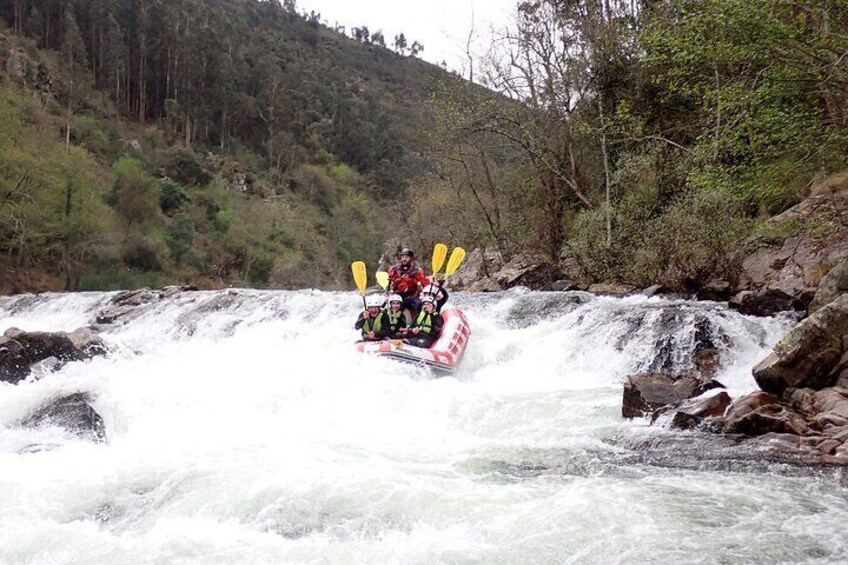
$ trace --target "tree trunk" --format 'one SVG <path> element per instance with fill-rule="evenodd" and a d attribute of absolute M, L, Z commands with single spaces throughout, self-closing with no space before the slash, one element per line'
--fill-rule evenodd
<path fill-rule="evenodd" d="M 605 212 L 606 226 L 606 247 L 611 249 L 612 243 L 611 210 L 612 210 L 611 201 L 610 171 L 607 144 L 606 128 L 605 127 L 603 105 L 603 96 L 599 90 L 598 97 L 599 118 L 601 123 L 601 147 L 604 169 L 605 191 L 605 198 L 606 208 Z"/>

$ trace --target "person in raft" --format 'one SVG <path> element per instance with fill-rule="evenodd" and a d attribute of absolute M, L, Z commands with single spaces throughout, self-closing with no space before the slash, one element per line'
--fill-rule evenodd
<path fill-rule="evenodd" d="M 368 341 L 381 340 L 389 337 L 390 325 L 387 314 L 382 308 L 383 297 L 378 294 L 372 294 L 365 298 L 365 309 L 359 316 L 355 324 L 355 329 L 361 330 L 362 340 Z"/>
<path fill-rule="evenodd" d="M 436 310 L 436 305 L 435 300 L 429 296 L 421 299 L 422 308 L 413 325 L 407 329 L 405 343 L 415 346 L 424 348 L 428 348 L 439 338 L 444 323 L 444 319 Z"/>
<path fill-rule="evenodd" d="M 447 301 L 449 296 L 447 291 L 443 286 L 442 282 L 433 277 L 429 283 L 423 287 L 420 294 L 422 301 L 425 297 L 430 296 L 435 299 L 436 311 L 441 312 L 442 309 Z"/>
<path fill-rule="evenodd" d="M 389 329 L 389 338 L 402 338 L 407 327 L 406 318 L 403 309 L 403 300 L 401 296 L 397 294 L 391 294 L 388 299 L 388 306 L 386 314 L 388 319 Z"/>
<path fill-rule="evenodd" d="M 414 262 L 414 252 L 409 248 L 402 248 L 400 255 L 400 262 L 389 269 L 390 290 L 402 297 L 405 308 L 409 308 L 415 316 L 421 309 L 421 304 L 418 296 L 420 288 L 428 284 L 429 280 L 425 275 L 424 270 Z"/>

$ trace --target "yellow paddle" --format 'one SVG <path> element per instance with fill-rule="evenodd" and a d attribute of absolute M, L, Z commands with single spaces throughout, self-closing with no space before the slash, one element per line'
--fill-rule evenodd
<path fill-rule="evenodd" d="M 434 247 L 432 255 L 432 274 L 434 278 L 441 269 L 444 264 L 445 259 L 447 254 L 447 246 L 442 243 L 437 243 Z"/>
<path fill-rule="evenodd" d="M 363 306 L 365 306 L 365 291 L 367 283 L 367 277 L 366 266 L 363 261 L 354 261 L 351 265 L 352 274 L 356 285 L 363 299 Z"/>
<path fill-rule="evenodd" d="M 389 282 L 389 274 L 385 271 L 376 271 L 375 276 L 376 280 L 380 287 L 382 287 L 385 292 L 388 288 Z"/>
<path fill-rule="evenodd" d="M 456 247 L 452 252 L 447 264 L 445 276 L 446 278 L 452 274 L 457 270 L 464 259 L 466 254 L 465 250 L 460 247 Z"/>

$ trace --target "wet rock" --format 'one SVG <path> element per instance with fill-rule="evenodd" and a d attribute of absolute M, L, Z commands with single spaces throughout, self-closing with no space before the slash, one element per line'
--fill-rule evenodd
<path fill-rule="evenodd" d="M 816 292 L 812 301 L 808 307 L 808 314 L 812 314 L 819 310 L 823 307 L 832 302 L 848 291 L 848 261 L 843 261 L 831 269 L 821 282 Z"/>
<path fill-rule="evenodd" d="M 804 388 L 797 389 L 793 388 L 789 388 L 783 393 L 783 398 L 790 407 L 803 414 L 813 416 L 816 412 L 814 389 Z"/>
<path fill-rule="evenodd" d="M 186 292 L 197 291 L 199 287 L 192 285 L 170 285 L 166 286 L 159 290 L 159 298 L 166 299 L 181 293 Z"/>
<path fill-rule="evenodd" d="M 95 321 L 99 324 L 112 324 L 122 318 L 126 319 L 132 314 L 136 312 L 138 307 L 145 304 L 159 300 L 160 294 L 145 287 L 131 291 L 124 291 L 115 295 L 110 301 L 113 306 L 105 308 L 95 315 Z"/>
<path fill-rule="evenodd" d="M 743 417 L 747 414 L 756 410 L 764 406 L 778 404 L 780 400 L 777 396 L 761 391 L 756 391 L 740 398 L 734 401 L 731 405 L 726 417 L 726 422 L 731 422 L 736 419 Z"/>
<path fill-rule="evenodd" d="M 732 285 L 727 280 L 716 280 L 714 279 L 709 281 L 697 292 L 696 297 L 698 300 L 702 300 L 722 302 L 728 301 L 732 295 Z"/>
<path fill-rule="evenodd" d="M 848 345 L 848 295 L 843 295 L 798 324 L 774 346 L 772 353 L 754 367 L 753 371 L 754 377 L 762 390 L 779 394 L 790 387 L 806 387 L 818 390 L 835 384 L 843 371 L 848 367 L 848 356 L 845 349 Z"/>
<path fill-rule="evenodd" d="M 531 297 L 525 296 L 520 297 L 509 310 L 507 320 L 510 327 L 517 328 L 529 327 L 536 324 L 539 320 L 553 316 L 561 316 L 576 309 L 591 300 L 591 296 L 584 293 L 544 293 L 540 296 Z"/>
<path fill-rule="evenodd" d="M 816 448 L 823 453 L 828 454 L 834 453 L 836 449 L 842 445 L 842 442 L 835 439 L 826 439 L 820 443 Z"/>
<path fill-rule="evenodd" d="M 106 347 L 102 339 L 89 328 L 81 328 L 70 333 L 62 332 L 25 332 L 16 328 L 9 328 L 0 339 L 0 381 L 16 384 L 27 377 L 35 364 L 50 359 L 56 359 L 50 366 L 54 371 L 68 362 L 88 359 L 94 356 L 105 354 Z"/>
<path fill-rule="evenodd" d="M 712 418 L 722 416 L 731 403 L 731 398 L 727 392 L 722 391 L 717 394 L 691 399 L 683 402 L 677 407 L 671 422 L 672 427 L 683 429 L 692 429 L 698 426 L 707 418 Z"/>
<path fill-rule="evenodd" d="M 110 301 L 111 304 L 120 305 L 126 305 L 137 306 L 141 304 L 157 300 L 159 296 L 157 293 L 146 287 L 145 287 L 131 291 L 122 291 L 115 295 Z"/>
<path fill-rule="evenodd" d="M 63 428 L 81 438 L 96 442 L 104 442 L 106 438 L 104 425 L 102 417 L 91 407 L 88 395 L 81 393 L 77 393 L 68 396 L 56 399 L 41 407 L 22 421 L 20 425 L 24 427 L 30 427 L 55 426 Z"/>
<path fill-rule="evenodd" d="M 23 345 L 16 341 L 3 336 L 0 340 L 0 381 L 7 382 L 14 384 L 26 378 L 30 372 L 29 366 L 31 364 L 27 358 Z"/>
<path fill-rule="evenodd" d="M 579 285 L 578 285 L 572 281 L 561 279 L 552 283 L 550 288 L 553 291 L 561 292 L 566 291 L 579 290 Z"/>
<path fill-rule="evenodd" d="M 722 430 L 727 433 L 738 433 L 751 436 L 763 435 L 770 432 L 794 434 L 800 436 L 805 435 L 809 428 L 803 417 L 798 413 L 779 404 L 768 404 L 741 415 L 728 416 Z"/>
<path fill-rule="evenodd" d="M 841 442 L 848 441 L 848 425 L 841 426 L 829 426 L 823 430 L 822 436 L 836 439 Z"/>
<path fill-rule="evenodd" d="M 729 302 L 730 308 L 734 309 L 745 315 L 764 316 L 770 316 L 783 311 L 795 309 L 802 309 L 803 305 L 797 299 L 790 295 L 779 289 L 765 289 L 755 291 L 749 290 L 745 290 L 738 293 L 731 298 Z"/>
<path fill-rule="evenodd" d="M 665 290 L 663 286 L 659 284 L 655 284 L 644 289 L 639 292 L 640 295 L 649 297 L 664 294 Z"/>
<path fill-rule="evenodd" d="M 770 432 L 756 438 L 756 443 L 773 448 L 790 451 L 795 451 L 799 446 L 799 436 L 789 433 L 784 433 Z"/>
<path fill-rule="evenodd" d="M 702 379 L 689 375 L 671 375 L 659 373 L 640 373 L 629 376 L 624 384 L 622 414 L 626 418 L 640 417 L 649 414 L 662 407 L 676 403 L 699 395 L 708 390 L 715 388 L 723 388 L 722 384 L 710 379 Z"/>

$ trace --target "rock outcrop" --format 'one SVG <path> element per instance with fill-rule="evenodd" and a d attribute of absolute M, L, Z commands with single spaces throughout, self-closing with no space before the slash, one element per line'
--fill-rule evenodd
<path fill-rule="evenodd" d="M 655 376 L 639 386 L 651 402 L 640 397 L 632 398 L 634 385 L 629 379 L 625 387 L 624 413 L 654 409 L 654 415 L 675 413 L 669 424 L 675 427 L 719 432 L 765 449 L 770 459 L 817 464 L 848 465 L 848 289 L 848 261 L 835 266 L 823 281 L 810 307 L 811 315 L 797 325 L 775 345 L 772 352 L 753 368 L 753 375 L 761 390 L 736 399 L 728 408 L 730 398 L 724 393 L 706 394 L 699 398 L 682 402 L 667 390 L 662 394 L 656 394 Z"/>
<path fill-rule="evenodd" d="M 651 414 L 660 409 L 700 395 L 708 390 L 716 388 L 723 388 L 723 384 L 708 378 L 701 378 L 691 375 L 672 375 L 661 373 L 640 373 L 629 376 L 624 385 L 622 415 L 626 418 L 634 418 Z"/>
<path fill-rule="evenodd" d="M 182 292 L 199 290 L 196 286 L 182 286 L 175 285 L 163 287 L 159 290 L 152 290 L 146 287 L 130 291 L 124 291 L 117 294 L 110 300 L 110 305 L 99 312 L 95 316 L 95 323 L 100 324 L 113 324 L 117 322 L 125 322 L 136 316 L 140 311 L 139 306 L 170 298 Z"/>
<path fill-rule="evenodd" d="M 753 368 L 753 372 L 755 379 L 762 390 L 780 395 L 789 387 L 818 389 L 834 385 L 842 372 L 848 368 L 848 295 L 842 295 L 831 303 L 821 308 L 800 323 L 775 345 L 771 354 Z"/>
<path fill-rule="evenodd" d="M 56 370 L 67 362 L 83 360 L 105 354 L 107 350 L 104 341 L 90 328 L 81 328 L 70 333 L 62 332 L 27 332 L 14 328 L 9 328 L 0 339 L 0 380 L 15 384 L 27 377 L 35 364 L 50 359 L 55 360 L 51 369 Z"/>
<path fill-rule="evenodd" d="M 790 209 L 768 220 L 762 234 L 746 241 L 744 245 L 745 253 L 737 291 L 746 291 L 745 295 L 738 295 L 733 304 L 745 312 L 757 315 L 770 315 L 779 309 L 802 308 L 811 302 L 820 282 L 830 267 L 848 258 L 848 224 L 843 221 L 848 215 L 848 191 L 818 191 L 814 194 Z"/>
<path fill-rule="evenodd" d="M 104 442 L 106 438 L 104 423 L 102 417 L 90 406 L 90 398 L 85 393 L 78 393 L 53 400 L 39 408 L 21 422 L 20 426 L 27 427 L 57 426 L 64 429 L 81 438 L 96 442 Z"/>

